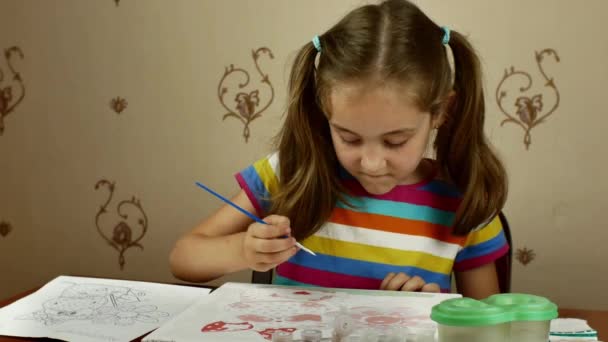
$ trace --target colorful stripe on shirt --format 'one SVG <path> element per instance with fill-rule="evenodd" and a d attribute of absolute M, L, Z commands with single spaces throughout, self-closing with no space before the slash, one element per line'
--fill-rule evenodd
<path fill-rule="evenodd" d="M 235 176 L 241 188 L 245 191 L 256 210 L 259 216 L 266 216 L 265 213 L 269 211 L 271 193 L 277 190 L 278 184 L 278 180 L 274 172 L 278 167 L 278 159 L 276 153 L 275 155 L 259 160 Z"/>
<path fill-rule="evenodd" d="M 304 246 L 316 252 L 316 257 L 301 251 L 276 268 L 274 282 L 280 284 L 302 285 L 344 288 L 378 289 L 383 279 L 390 273 L 402 272 L 412 276 L 419 276 L 427 282 L 437 283 L 445 293 L 451 290 L 451 275 L 453 271 L 464 271 L 492 262 L 506 253 L 508 246 L 498 218 L 494 219 L 490 224 L 465 236 L 455 236 L 451 234 L 451 226 L 462 197 L 456 189 L 441 180 L 431 180 L 412 185 L 398 186 L 385 195 L 369 195 L 354 178 L 346 176 L 343 183 L 351 195 L 345 198 L 353 207 L 338 203 L 327 222 L 318 232 L 301 242 Z M 278 158 L 276 154 L 255 163 L 236 176 L 239 183 L 261 215 L 268 210 L 270 195 L 276 190 Z"/>

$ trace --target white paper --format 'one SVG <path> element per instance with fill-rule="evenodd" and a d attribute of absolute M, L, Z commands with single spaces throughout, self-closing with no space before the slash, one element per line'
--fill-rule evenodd
<path fill-rule="evenodd" d="M 324 338 L 330 338 L 333 330 L 334 318 L 340 313 L 346 312 L 357 328 L 435 328 L 435 323 L 430 319 L 431 307 L 446 299 L 461 297 L 456 294 L 438 294 L 384 291 L 355 291 L 336 289 L 289 287 L 285 286 L 227 283 L 208 296 L 201 299 L 185 311 L 145 338 L 144 342 L 155 342 L 168 341 L 179 342 L 202 341 L 261 341 L 270 340 L 272 332 L 279 330 L 292 332 L 295 340 L 301 339 L 300 332 L 305 329 L 314 329 L 321 330 Z"/>
<path fill-rule="evenodd" d="M 558 318 L 552 320 L 550 324 L 550 341 L 597 341 L 597 332 L 589 326 L 586 320 L 571 318 Z"/>
<path fill-rule="evenodd" d="M 90 342 L 107 341 L 112 342 L 131 341 L 157 328 L 186 309 L 189 305 L 209 293 L 210 289 L 152 283 L 93 278 L 59 276 L 34 293 L 0 310 L 0 335 L 27 337 L 45 337 L 69 341 Z"/>
<path fill-rule="evenodd" d="M 550 326 L 550 331 L 553 333 L 577 333 L 589 331 L 594 331 L 588 324 L 586 320 L 571 318 L 559 318 L 551 321 Z"/>

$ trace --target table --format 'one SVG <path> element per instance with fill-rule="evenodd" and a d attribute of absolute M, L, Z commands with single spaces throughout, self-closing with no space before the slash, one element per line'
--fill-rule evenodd
<path fill-rule="evenodd" d="M 578 318 L 587 320 L 591 327 L 598 331 L 598 339 L 602 341 L 608 341 L 608 311 L 575 309 L 561 308 L 559 310 L 559 316 L 563 318 Z M 28 338 L 6 337 L 0 336 L 0 342 L 25 342 L 29 341 L 34 342 L 51 342 L 58 341 L 53 339 L 41 338 L 36 339 Z M 0 300 L 0 308 L 11 303 L 36 291 L 38 288 L 31 289 L 12 297 L 4 300 Z M 133 341 L 134 342 L 139 342 L 145 335 Z"/>

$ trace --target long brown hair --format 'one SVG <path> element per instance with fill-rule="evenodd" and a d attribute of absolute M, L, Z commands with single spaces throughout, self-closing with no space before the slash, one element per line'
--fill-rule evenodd
<path fill-rule="evenodd" d="M 453 224 L 453 234 L 463 235 L 499 214 L 506 199 L 507 185 L 504 167 L 491 149 L 483 131 L 485 108 L 479 59 L 466 38 L 457 32 L 451 31 L 450 47 L 454 57 L 454 74 L 450 67 L 445 46 L 442 42 L 444 31 L 425 15 L 418 7 L 406 0 L 387 0 L 377 5 L 366 5 L 353 10 L 334 26 L 320 36 L 321 52 L 317 51 L 312 42 L 307 43 L 299 50 L 292 67 L 289 81 L 287 113 L 284 124 L 275 141 L 279 157 L 279 190 L 272 196 L 270 212 L 289 217 L 295 238 L 301 239 L 315 233 L 328 218 L 338 201 L 342 201 L 345 191 L 340 182 L 338 171 L 339 166 L 329 130 L 328 119 L 331 115 L 328 100 L 331 87 L 346 82 L 382 81 L 403 83 L 414 93 L 416 103 L 421 110 L 444 116 L 444 122 L 438 130 L 434 145 L 438 167 L 442 176 L 462 191 L 463 198 Z M 455 91 L 454 100 L 448 105 L 449 93 Z"/>

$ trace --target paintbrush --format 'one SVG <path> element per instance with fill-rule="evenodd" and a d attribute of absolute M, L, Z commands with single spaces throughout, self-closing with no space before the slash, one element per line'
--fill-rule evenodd
<path fill-rule="evenodd" d="M 213 195 L 230 205 L 250 218 L 255 221 L 262 224 L 268 224 L 260 218 L 237 205 L 228 199 L 217 193 L 211 189 L 200 182 L 196 182 L 195 184 Z M 312 255 L 316 255 L 314 252 L 300 244 L 299 242 L 296 242 L 296 246 L 297 246 L 306 252 Z"/>

